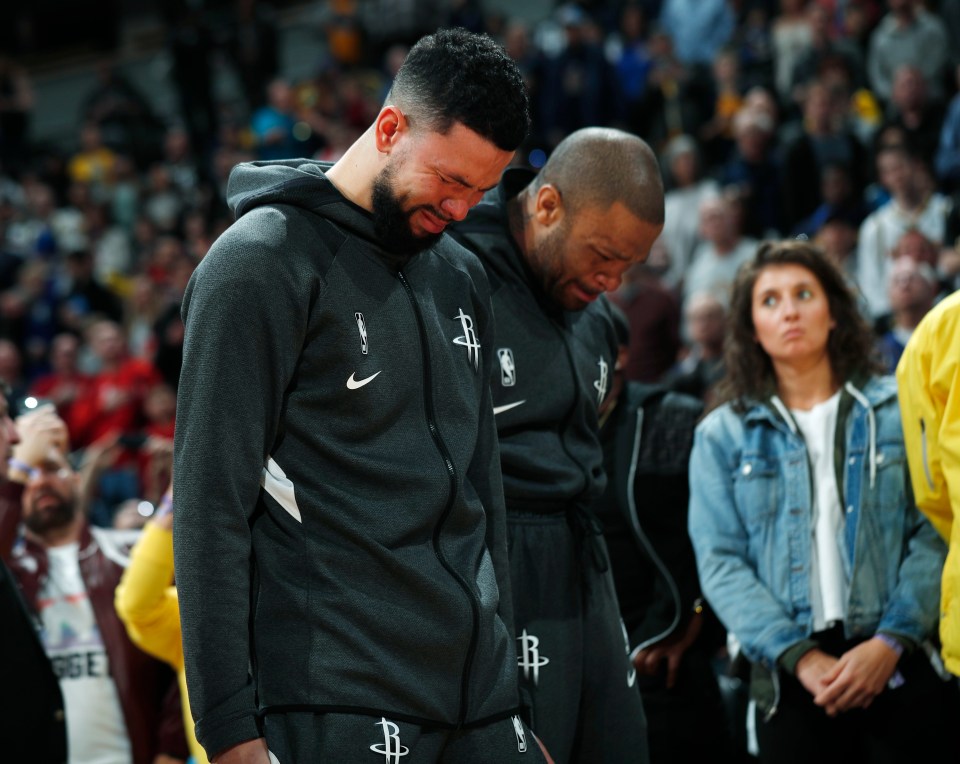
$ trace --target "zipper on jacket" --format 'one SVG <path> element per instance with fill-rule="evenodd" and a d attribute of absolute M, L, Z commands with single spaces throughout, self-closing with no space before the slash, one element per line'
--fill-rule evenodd
<path fill-rule="evenodd" d="M 935 491 L 935 485 L 929 463 L 928 442 L 927 437 L 925 420 L 922 416 L 920 420 L 922 459 L 924 473 L 928 487 L 931 491 Z"/>
<path fill-rule="evenodd" d="M 441 565 L 455 580 L 467 596 L 472 612 L 471 636 L 461 677 L 460 704 L 458 715 L 458 726 L 462 726 L 466 719 L 468 706 L 468 692 L 469 680 L 479 635 L 479 604 L 467 581 L 450 563 L 443 554 L 440 545 L 442 529 L 453 508 L 457 486 L 457 475 L 449 450 L 446 446 L 437 428 L 432 397 L 432 374 L 427 333 L 419 307 L 412 289 L 402 271 L 398 271 L 397 276 L 404 289 L 411 304 L 416 321 L 423 354 L 424 402 L 430 434 L 444 462 L 450 485 L 449 498 L 442 514 L 434 529 L 433 536 L 434 551 Z"/>
<path fill-rule="evenodd" d="M 638 408 L 636 426 L 627 485 L 627 496 L 629 516 L 634 534 L 668 584 L 674 604 L 675 610 L 672 622 L 664 631 L 644 641 L 631 651 L 632 655 L 669 636 L 679 625 L 681 618 L 682 605 L 678 588 L 666 565 L 657 554 L 652 544 L 642 530 L 639 520 L 635 498 L 635 485 L 637 466 L 641 443 L 644 412 L 642 408 Z"/>
<path fill-rule="evenodd" d="M 583 481 L 582 494 L 588 493 L 591 485 L 589 472 L 586 468 L 570 451 L 566 436 L 577 412 L 583 395 L 582 385 L 583 381 L 579 372 L 574 355 L 568 341 L 569 335 L 563 331 L 561 327 L 557 326 L 554 319 L 549 319 L 550 325 L 561 341 L 574 383 L 574 399 L 570 407 L 565 414 L 561 422 L 562 427 L 557 429 L 560 436 L 560 446 L 572 465 L 579 468 Z"/>

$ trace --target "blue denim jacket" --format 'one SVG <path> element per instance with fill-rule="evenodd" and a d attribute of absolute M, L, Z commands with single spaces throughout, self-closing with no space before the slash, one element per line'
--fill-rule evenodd
<path fill-rule="evenodd" d="M 714 411 L 698 425 L 691 457 L 689 529 L 696 554 L 703 592 L 726 627 L 737 637 L 747 658 L 773 672 L 784 651 L 808 638 L 812 631 L 810 576 L 812 545 L 812 480 L 804 441 L 783 404 L 775 398 L 768 403 L 752 402 L 742 414 L 727 404 Z M 906 638 L 916 645 L 926 640 L 937 626 L 940 575 L 947 548 L 914 505 L 905 456 L 895 381 L 892 377 L 870 378 L 861 391 L 849 382 L 842 391 L 837 428 L 835 456 L 839 492 L 846 514 L 844 546 L 851 577 L 845 630 L 848 639 L 867 638 L 880 631 Z"/>

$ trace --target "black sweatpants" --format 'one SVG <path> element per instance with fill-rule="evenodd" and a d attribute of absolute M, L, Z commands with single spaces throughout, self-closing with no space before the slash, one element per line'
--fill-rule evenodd
<path fill-rule="evenodd" d="M 532 703 L 532 727 L 557 764 L 647 764 L 646 724 L 635 672 L 629 660 L 626 633 L 621 620 L 612 575 L 599 561 L 607 558 L 602 535 L 578 539 L 579 532 L 572 531 L 565 514 L 535 514 L 507 512 L 508 539 L 521 691 Z"/>
<path fill-rule="evenodd" d="M 264 719 L 264 730 L 272 764 L 313 764 L 365 762 L 372 764 L 516 764 L 544 764 L 545 760 L 528 727 L 517 717 L 508 718 L 482 727 L 454 730 L 427 730 L 417 725 L 381 717 L 335 713 L 292 712 L 269 714 Z"/>

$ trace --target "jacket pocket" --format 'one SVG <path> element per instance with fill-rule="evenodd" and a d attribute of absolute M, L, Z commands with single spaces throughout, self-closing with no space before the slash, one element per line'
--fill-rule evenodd
<path fill-rule="evenodd" d="M 780 482 L 777 462 L 766 457 L 758 456 L 744 456 L 733 476 L 735 499 L 740 513 L 748 524 L 763 524 L 769 522 L 776 515 L 779 502 Z"/>
<path fill-rule="evenodd" d="M 906 493 L 907 469 L 905 447 L 899 443 L 880 443 L 877 448 L 876 459 L 876 476 L 873 494 L 875 503 L 884 513 L 892 512 L 900 516 L 907 500 Z"/>

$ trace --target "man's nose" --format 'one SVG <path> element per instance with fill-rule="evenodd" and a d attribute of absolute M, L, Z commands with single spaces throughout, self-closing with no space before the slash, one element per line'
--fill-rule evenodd
<path fill-rule="evenodd" d="M 449 218 L 456 221 L 460 221 L 465 218 L 471 206 L 467 199 L 451 199 L 444 200 L 441 204 L 441 211 Z"/>
<path fill-rule="evenodd" d="M 604 292 L 608 292 L 616 290 L 620 285 L 622 281 L 622 274 L 617 274 L 599 273 L 594 277 L 597 284 Z"/>

